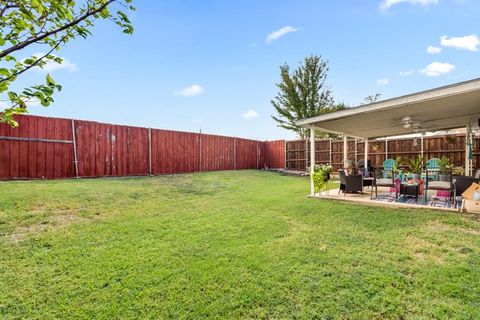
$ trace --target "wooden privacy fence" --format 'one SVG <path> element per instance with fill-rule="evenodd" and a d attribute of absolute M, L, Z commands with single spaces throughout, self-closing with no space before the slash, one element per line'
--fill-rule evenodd
<path fill-rule="evenodd" d="M 394 159 L 398 157 L 411 158 L 424 154 L 425 159 L 435 158 L 439 158 L 444 155 L 448 157 L 450 162 L 458 166 L 465 166 L 465 135 L 456 135 L 447 137 L 456 139 L 446 139 L 446 136 L 438 136 L 401 139 L 389 139 L 369 141 L 369 146 L 368 157 L 374 166 L 381 167 L 385 159 L 390 158 Z M 315 144 L 315 160 L 316 164 L 325 164 L 329 163 L 333 165 L 335 171 L 342 167 L 343 160 L 343 141 L 328 139 L 317 140 Z M 292 141 L 286 141 L 286 168 L 290 170 L 296 170 L 305 171 L 310 162 L 310 151 L 309 142 L 304 140 L 296 140 Z M 364 141 L 348 140 L 348 157 L 355 161 L 364 160 Z M 473 139 L 473 167 L 477 169 L 480 165 L 480 139 L 477 137 Z"/>
<path fill-rule="evenodd" d="M 17 118 L 20 127 L 12 128 L 4 124 L 0 124 L 0 180 L 17 179 L 47 179 L 81 177 L 124 176 L 154 175 L 206 171 L 274 168 L 285 168 L 284 153 L 285 141 L 261 141 L 214 135 L 108 124 L 89 121 L 73 120 L 34 116 L 22 116 Z"/>

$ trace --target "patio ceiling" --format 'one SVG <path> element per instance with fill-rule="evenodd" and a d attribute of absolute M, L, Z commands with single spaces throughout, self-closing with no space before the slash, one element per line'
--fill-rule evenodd
<path fill-rule="evenodd" d="M 317 130 L 346 135 L 357 138 L 376 138 L 415 133 L 439 131 L 465 127 L 474 119 L 480 118 L 480 79 L 468 81 L 403 96 L 356 107 L 336 112 L 305 119 L 298 121 L 297 124 L 302 127 L 310 127 L 314 125 Z"/>

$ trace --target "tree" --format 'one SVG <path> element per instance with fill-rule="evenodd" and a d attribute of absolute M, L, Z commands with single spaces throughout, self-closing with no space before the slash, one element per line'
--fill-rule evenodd
<path fill-rule="evenodd" d="M 288 64 L 280 66 L 281 82 L 277 84 L 279 91 L 276 97 L 271 102 L 278 114 L 277 116 L 272 115 L 272 118 L 277 122 L 279 127 L 294 131 L 298 135 L 300 139 L 306 139 L 309 135 L 309 129 L 301 128 L 295 124 L 298 120 L 340 110 L 345 108 L 345 104 L 339 104 L 335 105 L 332 95 L 326 84 L 328 68 L 327 62 L 322 60 L 321 56 L 313 55 L 305 58 L 302 64 L 291 74 Z"/>
<path fill-rule="evenodd" d="M 109 11 L 115 3 L 124 9 L 131 10 L 136 9 L 130 5 L 132 0 L 81 0 L 76 2 L 72 0 L 0 0 L 0 99 L 8 101 L 8 105 L 2 112 L 0 109 L 0 123 L 5 122 L 13 126 L 18 125 L 12 116 L 29 112 L 27 103 L 33 99 L 37 100 L 44 106 L 50 105 L 53 101 L 53 92 L 61 90 L 61 86 L 55 83 L 54 79 L 47 73 L 45 83 L 31 86 L 19 91 L 10 89 L 17 79 L 27 71 L 35 67 L 42 68 L 48 63 L 62 63 L 62 58 L 52 54 L 71 40 L 78 37 L 87 38 L 90 34 L 95 20 L 102 19 L 108 19 L 122 28 L 124 33 L 132 34 L 133 28 L 126 14 L 118 9 L 114 14 Z M 34 48 L 39 51 L 43 49 L 45 52 L 27 57 L 21 56 L 26 48 Z"/>
<path fill-rule="evenodd" d="M 381 94 L 379 93 L 375 93 L 377 94 L 367 96 L 364 100 L 363 104 L 370 104 L 375 102 L 381 99 Z"/>

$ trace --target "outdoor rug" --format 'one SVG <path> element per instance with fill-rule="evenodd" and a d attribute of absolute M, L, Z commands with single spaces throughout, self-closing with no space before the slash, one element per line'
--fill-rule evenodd
<path fill-rule="evenodd" d="M 410 204 L 417 205 L 436 207 L 447 208 L 454 208 L 454 205 L 450 202 L 448 197 L 444 197 L 434 196 L 425 203 L 423 200 L 423 196 L 419 196 L 418 200 L 413 197 L 407 196 L 401 196 L 397 199 L 395 199 L 395 193 L 386 192 L 388 193 L 381 194 L 376 198 L 374 198 L 375 201 L 386 202 L 393 202 Z"/>

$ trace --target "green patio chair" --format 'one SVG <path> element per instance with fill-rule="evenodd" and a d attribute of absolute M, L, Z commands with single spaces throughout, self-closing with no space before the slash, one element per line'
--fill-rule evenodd
<path fill-rule="evenodd" d="M 425 166 L 425 170 L 428 171 L 428 176 L 429 180 L 437 181 L 439 180 L 439 176 L 440 168 L 439 163 L 440 159 L 436 158 L 431 158 L 433 159 L 428 160 Z M 425 180 L 427 176 L 426 173 L 422 173 L 422 180 Z"/>
<path fill-rule="evenodd" d="M 383 178 L 388 179 L 386 178 L 391 178 L 391 175 L 394 174 L 395 160 L 393 159 L 386 159 L 383 163 Z"/>

